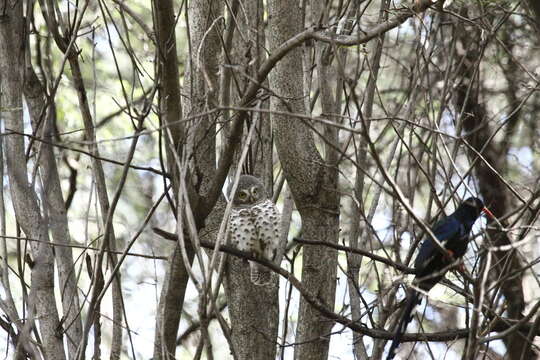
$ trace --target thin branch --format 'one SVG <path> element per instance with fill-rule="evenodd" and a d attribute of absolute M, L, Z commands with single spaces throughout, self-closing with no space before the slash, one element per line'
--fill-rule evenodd
<path fill-rule="evenodd" d="M 283 269 L 270 261 L 257 257 L 249 253 L 241 251 L 231 246 L 225 245 L 220 245 L 218 250 L 234 256 L 256 262 L 270 269 L 285 278 L 296 288 L 309 304 L 319 311 L 324 316 L 328 319 L 339 323 L 352 330 L 370 337 L 389 340 L 393 338 L 393 332 L 377 329 L 371 329 L 336 313 L 330 310 L 330 306 L 322 302 L 317 296 L 313 294 L 291 273 Z M 448 341 L 465 338 L 468 336 L 470 329 L 466 328 L 433 333 L 411 333 L 403 335 L 402 342 L 427 341 Z M 512 319 L 500 318 L 502 319 L 494 321 L 492 331 L 503 331 L 518 322 Z M 153 228 L 154 232 L 168 240 L 172 240 L 177 241 L 177 235 L 157 228 Z M 527 322 L 522 324 L 519 328 L 520 331 L 528 332 L 531 328 L 536 328 L 535 324 Z M 205 248 L 211 249 L 215 249 L 215 244 L 201 240 L 200 245 Z M 540 337 L 540 328 L 536 334 Z"/>

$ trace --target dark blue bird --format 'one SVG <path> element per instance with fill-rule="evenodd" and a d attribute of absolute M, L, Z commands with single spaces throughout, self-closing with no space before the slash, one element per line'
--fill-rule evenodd
<path fill-rule="evenodd" d="M 472 197 L 461 203 L 455 212 L 437 222 L 432 228 L 432 232 L 446 251 L 442 251 L 429 236 L 423 241 L 415 261 L 415 278 L 413 282 L 413 286 L 427 292 L 442 279 L 451 265 L 465 254 L 469 241 L 469 234 L 474 223 L 483 211 L 489 218 L 494 218 L 490 211 L 486 208 L 480 199 Z M 387 360 L 393 359 L 400 342 L 402 336 L 405 332 L 408 324 L 412 319 L 411 313 L 415 306 L 421 302 L 421 293 L 410 288 L 407 301 L 392 341 Z"/>

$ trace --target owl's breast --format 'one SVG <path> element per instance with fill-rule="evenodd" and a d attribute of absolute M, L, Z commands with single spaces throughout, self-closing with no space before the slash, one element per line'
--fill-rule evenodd
<path fill-rule="evenodd" d="M 244 217 L 248 218 L 252 216 L 252 209 L 250 208 L 246 208 L 244 209 L 233 209 L 233 213 L 235 213 L 235 216 L 240 217 Z"/>

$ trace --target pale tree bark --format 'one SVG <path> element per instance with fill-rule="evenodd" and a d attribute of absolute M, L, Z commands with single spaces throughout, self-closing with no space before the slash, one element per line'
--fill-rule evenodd
<path fill-rule="evenodd" d="M 172 1 L 160 1 L 154 3 L 157 27 L 156 32 L 159 44 L 161 93 L 160 107 L 163 123 L 170 127 L 170 132 L 166 134 L 169 159 L 169 169 L 175 169 L 182 159 L 183 152 L 187 152 L 190 161 L 187 185 L 198 230 L 204 228 L 208 214 L 202 214 L 198 211 L 201 199 L 208 194 L 215 171 L 216 162 L 215 131 L 215 116 L 196 116 L 214 108 L 218 89 L 217 77 L 220 49 L 219 34 L 223 5 L 222 1 L 211 1 L 189 2 L 187 13 L 189 38 L 189 48 L 184 87 L 184 96 L 181 107 L 175 38 L 175 28 L 176 20 Z M 179 321 L 189 275 L 185 268 L 191 266 L 194 254 L 190 244 L 187 240 L 185 245 L 189 264 L 185 264 L 181 251 L 181 245 L 177 243 L 169 260 L 168 267 L 160 297 L 154 347 L 154 359 L 163 359 L 174 357 Z M 183 125 L 174 123 L 182 118 L 194 117 Z M 173 174 L 173 185 L 177 191 L 176 170 Z"/>
<path fill-rule="evenodd" d="M 93 326 L 95 332 L 101 333 L 100 314 L 101 302 L 98 298 L 103 289 L 103 261 L 106 257 L 113 269 L 117 263 L 117 242 L 112 220 L 114 213 L 114 208 L 110 208 L 106 179 L 102 163 L 98 160 L 100 156 L 94 127 L 82 74 L 77 56 L 70 55 L 69 60 L 73 77 L 73 81 L 76 88 L 85 131 L 85 137 L 90 143 L 90 151 L 92 155 L 92 168 L 95 179 L 101 214 L 101 219 L 104 230 L 104 237 L 100 251 L 95 258 L 92 289 L 92 296 L 90 302 L 89 315 L 83 328 L 82 342 L 78 348 L 79 357 L 83 356 L 90 327 Z M 110 352 L 111 359 L 119 359 L 122 347 L 123 319 L 123 305 L 120 272 L 116 272 L 112 285 L 113 319 L 112 323 L 113 331 Z M 98 351 L 99 345 L 95 343 L 94 348 Z"/>
<path fill-rule="evenodd" d="M 271 286 L 257 286 L 251 282 L 249 265 L 244 259 L 228 256 L 224 283 L 226 292 L 231 328 L 231 335 L 236 360 L 249 360 L 253 359 L 268 360 L 275 360 L 279 319 L 278 276 L 272 276 Z M 221 89 L 224 94 L 222 98 L 226 101 L 231 98 L 232 103 L 239 103 L 246 89 L 256 74 L 264 52 L 263 5 L 262 1 L 240 0 L 234 2 L 228 21 L 228 36 L 232 36 L 230 50 L 223 60 L 230 65 L 223 68 L 225 78 L 222 82 L 230 87 Z M 250 146 L 250 154 L 244 168 L 264 180 L 268 194 L 272 195 L 272 151 L 270 135 L 270 126 L 268 116 L 253 111 L 249 116 L 252 120 L 258 119 L 258 134 Z M 259 101 L 256 106 L 262 106 Z M 230 105 L 224 102 L 223 106 Z"/>
<path fill-rule="evenodd" d="M 21 319 L 16 307 L 9 276 L 10 268 L 8 261 L 9 254 L 6 239 L 5 237 L 0 244 L 0 256 L 2 260 L 1 264 L 0 279 L 4 291 L 4 295 L 0 302 L 0 307 L 4 314 L 5 321 L 0 321 L 0 326 L 10 335 L 10 340 L 17 351 L 13 357 L 17 360 L 26 359 L 27 356 L 37 359 L 42 359 L 36 343 L 32 343 L 29 337 L 24 338 L 23 333 L 28 333 L 28 328 L 25 328 L 25 319 Z M 3 238 L 7 235 L 6 222 L 6 212 L 4 192 L 0 191 L 0 234 Z M 5 184 L 4 177 L 5 174 L 3 142 L 3 135 L 0 138 L 0 188 L 4 188 Z M 0 102 L 0 115 L 2 111 Z"/>
<path fill-rule="evenodd" d="M 46 199 L 43 204 L 49 229 L 55 243 L 70 245 L 71 237 L 69 232 L 67 214 L 60 184 L 60 179 L 52 144 L 54 140 L 53 135 L 54 122 L 56 118 L 52 106 L 47 109 L 43 88 L 31 65 L 27 63 L 25 73 L 24 96 L 29 109 L 34 134 L 40 134 L 45 141 L 37 144 L 40 153 L 39 162 Z M 80 315 L 79 302 L 76 275 L 76 271 L 74 267 L 72 249 L 68 246 L 57 246 L 54 253 L 57 262 L 63 311 L 62 326 L 68 337 L 67 346 L 69 359 L 73 357 L 76 353 L 78 341 L 82 334 L 82 323 Z"/>
<path fill-rule="evenodd" d="M 248 264 L 245 260 L 234 257 L 228 257 L 225 278 L 225 284 L 231 327 L 231 336 L 234 348 L 235 360 L 262 359 L 275 359 L 279 316 L 278 289 L 278 277 L 273 275 L 272 284 L 263 287 L 252 284 Z"/>
<path fill-rule="evenodd" d="M 191 198 L 191 207 L 199 209 L 194 212 L 195 219 L 200 238 L 205 240 L 211 236 L 210 232 L 220 224 L 223 217 L 221 195 L 217 200 L 217 204 L 207 204 L 211 210 L 208 214 L 204 214 L 197 205 L 215 191 L 221 193 L 220 189 L 212 188 L 216 173 L 216 124 L 220 117 L 219 112 L 204 116 L 216 108 L 220 90 L 218 76 L 219 66 L 222 60 L 222 42 L 224 1 L 211 1 L 189 2 L 187 7 L 188 57 L 186 61 L 186 69 L 182 102 L 183 117 L 192 119 L 186 122 L 186 135 L 187 181 L 190 186 Z M 196 356 L 205 348 L 208 360 L 212 360 L 213 356 L 211 339 L 208 331 L 209 317 L 208 311 L 216 308 L 215 299 L 211 291 L 211 284 L 203 282 L 203 291 L 199 291 L 198 315 L 201 322 L 201 337 Z M 199 265 L 202 266 L 202 254 L 199 247 L 197 256 Z M 210 280 L 207 272 L 206 281 Z"/>
<path fill-rule="evenodd" d="M 315 145 L 313 134 L 308 126 L 299 119 L 292 116 L 272 114 L 277 149 L 284 173 L 301 216 L 303 237 L 310 239 L 336 243 L 338 238 L 339 212 L 339 203 L 337 189 L 337 164 L 332 162 L 335 155 L 331 147 L 326 145 L 326 160 L 321 157 Z M 275 94 L 271 99 L 271 111 L 305 114 L 301 50 L 295 47 L 276 66 L 270 74 L 269 79 L 270 87 Z M 316 296 L 330 308 L 334 307 L 336 280 L 337 252 L 325 247 L 308 247 L 303 248 L 302 283 Z M 300 305 L 296 338 L 295 359 L 310 360 L 327 358 L 331 330 L 334 322 L 324 318 L 302 298 Z M 271 51 L 299 32 L 303 25 L 303 18 L 298 2 L 269 1 L 269 20 L 268 43 Z M 335 139 L 331 137 L 326 140 L 332 143 Z"/>
<path fill-rule="evenodd" d="M 94 338 L 100 338 L 101 329 L 100 316 L 101 301 L 99 297 L 101 293 L 104 280 L 103 272 L 103 262 L 106 258 L 113 269 L 117 263 L 117 242 L 113 223 L 114 209 L 110 205 L 105 174 L 100 158 L 100 154 L 97 142 L 94 123 L 91 113 L 84 81 L 77 54 L 72 49 L 68 49 L 68 59 L 72 73 L 74 86 L 77 92 L 78 101 L 83 121 L 86 140 L 90 142 L 89 148 L 92 155 L 92 170 L 95 177 L 97 194 L 99 201 L 101 221 L 103 226 L 104 236 L 99 253 L 95 256 L 94 267 L 94 272 L 92 276 L 92 294 L 89 305 L 89 315 L 83 327 L 83 336 L 78 348 L 79 359 L 84 356 L 89 331 L 92 326 L 96 334 Z M 110 354 L 111 359 L 119 359 L 122 350 L 123 316 L 123 305 L 120 272 L 117 272 L 112 283 L 112 300 L 113 308 L 112 312 L 113 318 L 112 324 L 113 332 L 111 341 Z M 94 345 L 95 352 L 99 352 L 99 344 L 97 341 Z M 62 49 L 62 42 L 57 39 L 57 45 Z"/>
<path fill-rule="evenodd" d="M 65 359 L 62 335 L 58 333 L 60 327 L 54 292 L 54 255 L 48 239 L 48 229 L 40 211 L 36 194 L 29 184 L 25 157 L 24 138 L 18 134 L 24 133 L 22 104 L 25 38 L 22 0 L 14 3 L 6 2 L 0 4 L 3 10 L 0 23 L 0 106 L 6 132 L 13 131 L 17 133 L 6 136 L 4 145 L 12 200 L 16 218 L 27 237 L 37 240 L 31 243 L 31 249 L 33 265 L 31 269 L 30 305 L 30 317 L 27 321 L 39 324 L 43 345 L 44 358 L 49 359 Z"/>
<path fill-rule="evenodd" d="M 373 41 L 371 54 L 368 63 L 369 75 L 366 86 L 365 100 L 362 114 L 367 120 L 368 127 L 372 116 L 377 87 L 377 81 L 379 76 L 380 64 L 384 46 L 385 34 L 381 34 L 381 36 Z M 360 287 L 358 281 L 363 257 L 357 254 L 347 253 L 347 273 L 348 289 L 351 308 L 351 316 L 353 321 L 360 321 L 362 314 L 363 305 L 359 295 Z M 368 210 L 365 205 L 364 200 L 364 188 L 366 180 L 364 171 L 361 167 L 367 167 L 367 143 L 362 140 L 357 151 L 357 157 L 359 166 L 356 170 L 354 189 L 354 196 L 356 200 L 351 202 L 354 214 L 367 214 Z M 359 215 L 356 219 L 352 219 L 349 240 L 349 245 L 353 248 L 371 248 L 369 241 L 369 236 L 361 225 L 361 218 Z M 367 359 L 369 358 L 362 334 L 355 332 L 353 334 L 353 352 L 356 359 Z M 389 1 L 381 1 L 379 16 L 380 24 L 388 18 L 388 11 Z M 372 209 L 369 210 L 370 213 L 376 209 L 378 203 L 377 198 L 381 195 L 378 191 L 372 204 Z M 377 344 L 380 340 L 374 340 L 374 349 L 378 349 L 382 347 Z"/>
<path fill-rule="evenodd" d="M 189 45 L 189 57 L 186 61 L 186 69 L 182 107 L 184 118 L 202 114 L 216 108 L 216 100 L 219 94 L 218 73 L 221 56 L 221 45 L 220 36 L 223 26 L 223 1 L 202 1 L 200 2 L 189 2 L 187 17 L 189 21 L 188 27 L 190 44 Z M 190 182 L 201 197 L 206 196 L 215 171 L 216 163 L 216 127 L 217 115 L 207 115 L 209 116 L 196 117 L 187 122 L 187 143 L 189 154 L 193 157 L 190 167 Z"/>
<path fill-rule="evenodd" d="M 176 163 L 176 157 L 181 150 L 182 142 L 185 141 L 184 128 L 180 121 L 182 115 L 181 103 L 175 28 L 175 12 L 172 0 L 160 0 L 152 2 L 155 14 L 154 27 L 156 35 L 158 63 L 157 67 L 161 86 L 159 92 L 160 116 L 163 124 L 167 126 L 164 132 L 168 169 L 172 176 L 171 180 L 176 200 L 177 199 L 178 173 Z M 176 338 L 184 301 L 185 291 L 189 278 L 186 268 L 189 264 L 184 264 L 179 245 L 175 245 L 174 249 L 168 260 L 168 267 L 164 280 L 157 312 L 154 345 L 154 359 L 166 359 L 174 357 L 176 346 Z M 193 251 L 191 246 L 186 246 L 189 259 L 193 260 Z M 170 207 L 175 208 L 173 203 Z"/>
<path fill-rule="evenodd" d="M 84 15 L 90 2 L 85 2 L 79 9 L 73 21 L 66 23 L 64 18 L 59 15 L 57 3 L 40 1 L 40 5 L 49 30 L 53 37 L 57 47 L 63 54 L 70 66 L 73 84 L 76 93 L 84 128 L 85 139 L 89 144 L 89 150 L 92 155 L 91 160 L 93 174 L 95 179 L 100 211 L 100 218 L 104 233 L 99 252 L 95 256 L 93 267 L 91 294 L 88 307 L 88 315 L 83 325 L 82 335 L 77 348 L 76 358 L 84 358 L 88 341 L 89 332 L 93 327 L 94 333 L 94 350 L 95 356 L 100 356 L 101 334 L 101 324 L 100 320 L 101 302 L 104 282 L 103 265 L 104 260 L 114 268 L 117 264 L 117 242 L 113 224 L 113 219 L 116 206 L 123 184 L 117 190 L 111 207 L 109 199 L 105 173 L 100 158 L 100 153 L 98 148 L 95 127 L 90 107 L 76 45 L 77 34 L 81 27 Z M 115 272 L 112 284 L 112 334 L 110 352 L 111 359 L 119 359 L 122 350 L 123 330 L 123 304 L 120 272 Z"/>

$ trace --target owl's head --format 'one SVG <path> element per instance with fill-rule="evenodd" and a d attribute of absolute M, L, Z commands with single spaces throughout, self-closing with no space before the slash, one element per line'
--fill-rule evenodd
<path fill-rule="evenodd" d="M 242 175 L 239 180 L 235 195 L 232 197 L 233 205 L 237 206 L 246 205 L 252 205 L 257 203 L 267 198 L 267 195 L 262 182 L 259 178 L 249 175 Z M 229 188 L 229 194 L 232 189 L 232 182 Z"/>

